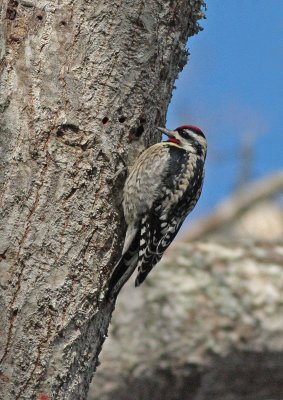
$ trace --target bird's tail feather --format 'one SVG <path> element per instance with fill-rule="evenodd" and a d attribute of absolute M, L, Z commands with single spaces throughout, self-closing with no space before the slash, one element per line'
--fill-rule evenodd
<path fill-rule="evenodd" d="M 108 286 L 107 296 L 118 293 L 123 285 L 129 278 L 132 274 L 137 264 L 138 260 L 138 252 L 139 236 L 138 232 L 133 239 L 131 244 L 128 249 L 121 257 L 116 264 L 113 270 Z M 117 284 L 120 280 L 122 281 L 119 289 Z M 115 289 L 116 285 L 118 287 Z"/>
<path fill-rule="evenodd" d="M 136 253 L 130 255 L 127 253 L 122 256 L 115 266 L 109 282 L 106 298 L 107 297 L 113 296 L 118 294 L 122 287 L 130 277 L 136 267 L 138 257 Z M 119 281 L 121 283 L 118 285 Z"/>
<path fill-rule="evenodd" d="M 124 274 L 126 271 L 128 267 L 129 266 L 125 263 L 124 256 L 122 256 L 116 264 L 112 273 L 108 287 L 108 291 L 112 291 L 118 282 Z"/>

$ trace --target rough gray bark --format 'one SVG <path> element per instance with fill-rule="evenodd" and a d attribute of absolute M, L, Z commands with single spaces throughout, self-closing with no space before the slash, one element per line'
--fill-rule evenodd
<path fill-rule="evenodd" d="M 0 92 L 1 128 L 1 207 L 2 213 L 0 237 L 1 271 L 1 313 L 0 317 L 1 395 L 5 400 L 46 398 L 53 399 L 84 399 L 106 334 L 113 306 L 103 302 L 103 288 L 123 243 L 124 228 L 121 209 L 121 192 L 125 176 L 123 170 L 144 148 L 157 140 L 156 125 L 163 124 L 174 81 L 186 60 L 185 44 L 188 36 L 198 32 L 197 20 L 201 17 L 202 0 L 163 1 L 71 0 L 5 0 L 0 3 L 1 21 L 1 88 Z"/>
<path fill-rule="evenodd" d="M 253 400 L 282 399 L 283 377 L 283 347 L 282 326 L 283 304 L 282 300 L 283 282 L 283 243 L 258 243 L 246 242 L 209 242 L 189 245 L 180 243 L 155 269 L 143 287 L 136 291 L 131 280 L 122 290 L 111 325 L 110 336 L 103 349 L 101 357 L 102 363 L 95 376 L 89 399 L 94 400 L 149 400 L 206 400 L 210 399 L 225 400 Z"/>

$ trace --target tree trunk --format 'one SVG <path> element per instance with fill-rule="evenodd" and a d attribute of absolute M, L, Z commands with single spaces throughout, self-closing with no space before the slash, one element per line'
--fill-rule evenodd
<path fill-rule="evenodd" d="M 85 399 L 89 384 L 95 369 L 114 305 L 103 301 L 104 287 L 121 249 L 125 231 L 121 208 L 121 194 L 126 173 L 125 169 L 143 149 L 156 141 L 159 134 L 153 130 L 156 125 L 163 124 L 174 81 L 186 58 L 185 44 L 188 36 L 198 32 L 197 19 L 201 17 L 202 0 L 182 0 L 178 2 L 150 0 L 139 1 L 35 0 L 4 0 L 0 6 L 1 18 L 1 88 L 0 95 L 1 123 L 1 205 L 2 215 L 0 236 L 1 282 L 0 348 L 1 352 L 1 397 L 5 399 Z"/>

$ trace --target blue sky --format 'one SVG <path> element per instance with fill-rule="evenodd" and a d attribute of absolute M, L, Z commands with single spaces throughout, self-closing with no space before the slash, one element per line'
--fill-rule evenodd
<path fill-rule="evenodd" d="M 206 134 L 209 144 L 205 184 L 202 196 L 194 212 L 194 216 L 210 212 L 220 200 L 234 190 L 239 179 L 243 159 L 240 155 L 242 146 L 247 140 L 252 143 L 252 154 L 250 166 L 250 179 L 259 178 L 283 168 L 283 4 L 283 0 L 207 0 L 206 20 L 199 21 L 204 31 L 189 39 L 188 48 L 190 53 L 189 62 L 179 76 L 167 116 L 167 127 L 174 128 L 183 124 L 197 124 Z"/>

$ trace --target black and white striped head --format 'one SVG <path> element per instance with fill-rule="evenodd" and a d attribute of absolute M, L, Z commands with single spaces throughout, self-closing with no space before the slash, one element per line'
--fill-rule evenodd
<path fill-rule="evenodd" d="M 207 142 L 204 134 L 201 129 L 195 126 L 191 125 L 185 125 L 179 127 L 174 130 L 170 130 L 163 128 L 158 128 L 161 132 L 168 136 L 168 142 L 174 143 L 180 147 L 188 151 L 196 154 L 205 158 L 207 149 Z"/>

